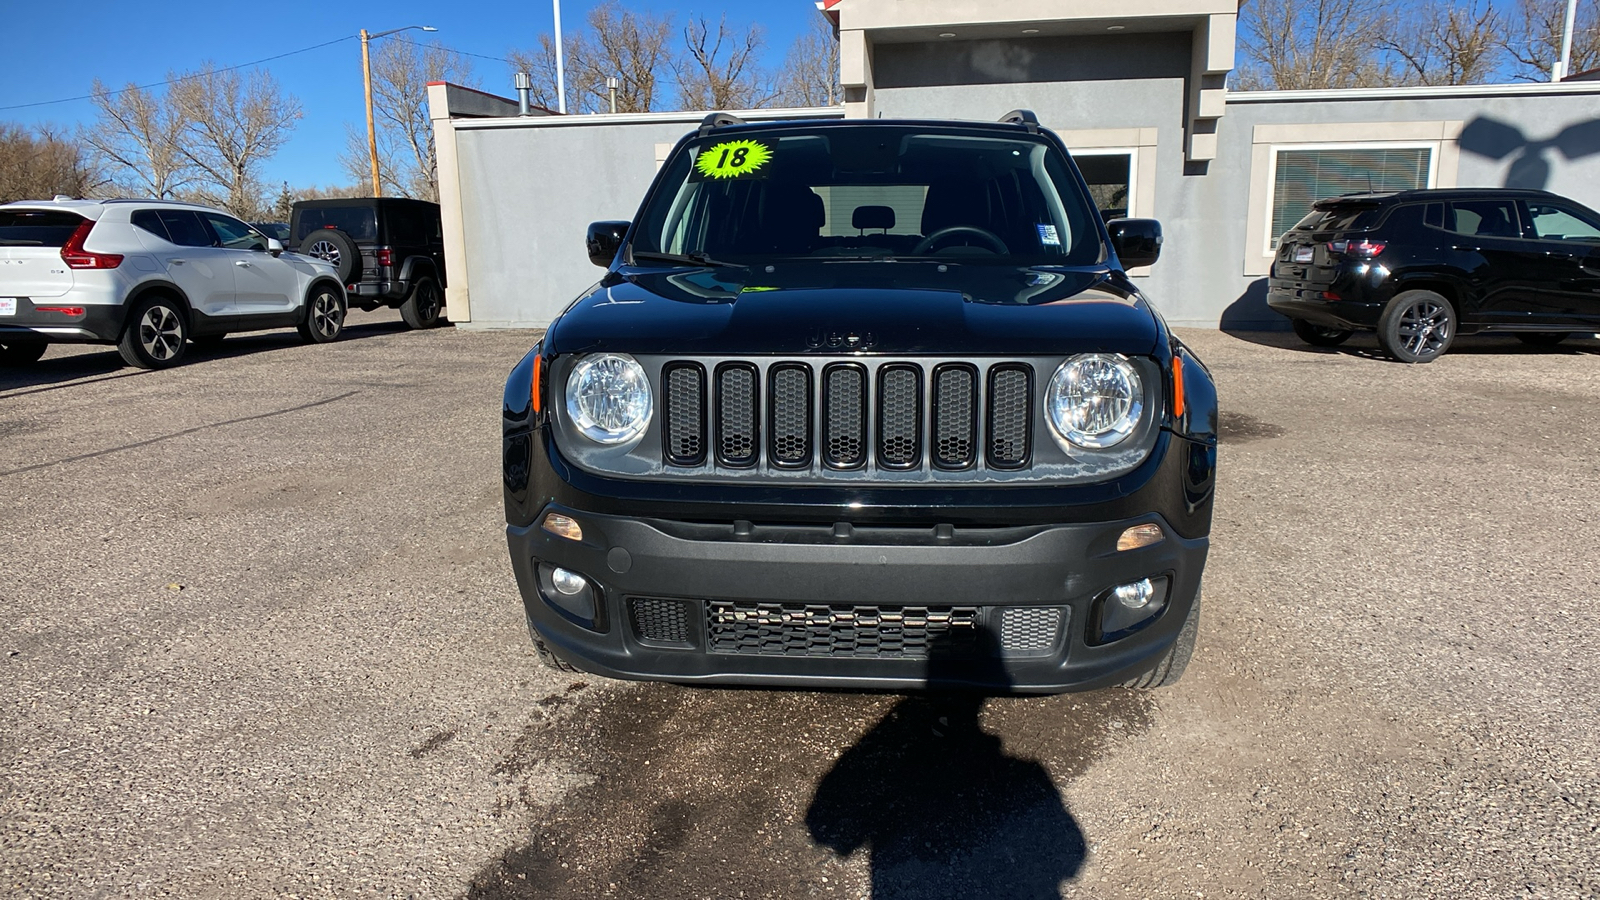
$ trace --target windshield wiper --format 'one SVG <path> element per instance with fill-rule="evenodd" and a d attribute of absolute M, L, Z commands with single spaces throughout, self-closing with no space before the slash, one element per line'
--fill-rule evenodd
<path fill-rule="evenodd" d="M 677 254 L 648 251 L 630 251 L 632 259 L 643 259 L 682 263 L 703 266 L 732 266 L 736 264 L 716 260 L 703 253 L 693 251 L 683 254 Z"/>

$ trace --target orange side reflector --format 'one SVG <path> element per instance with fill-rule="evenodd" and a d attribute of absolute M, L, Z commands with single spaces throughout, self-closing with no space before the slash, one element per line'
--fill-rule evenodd
<path fill-rule="evenodd" d="M 1181 356 L 1174 355 L 1172 366 L 1173 386 L 1173 418 L 1181 417 L 1185 411 L 1185 402 L 1183 372 Z"/>
<path fill-rule="evenodd" d="M 541 412 L 541 374 L 544 367 L 542 357 L 536 357 L 532 372 L 530 392 L 531 410 L 536 414 Z"/>

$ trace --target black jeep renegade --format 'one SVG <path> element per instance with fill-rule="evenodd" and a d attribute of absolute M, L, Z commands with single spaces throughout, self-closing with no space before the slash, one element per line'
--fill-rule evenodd
<path fill-rule="evenodd" d="M 566 309 L 508 378 L 504 402 L 503 476 L 510 552 L 536 650 L 547 664 L 615 677 L 712 684 L 903 689 L 960 686 L 1040 692 L 1168 684 L 1179 678 L 1195 643 L 1216 463 L 1216 394 L 1207 369 L 1176 339 L 1124 271 L 1156 261 L 1161 231 L 1153 220 L 1101 220 L 1064 145 L 1021 111 L 995 124 L 879 120 L 748 124 L 719 113 L 676 145 L 633 221 L 591 225 L 587 250 L 606 275 Z"/>

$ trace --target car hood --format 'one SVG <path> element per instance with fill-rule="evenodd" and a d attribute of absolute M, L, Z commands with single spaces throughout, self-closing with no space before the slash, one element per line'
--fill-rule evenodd
<path fill-rule="evenodd" d="M 1122 276 L 1104 268 L 1018 267 L 901 262 L 835 262 L 748 267 L 624 268 L 608 276 L 560 317 L 547 338 L 547 348 L 557 353 L 610 351 L 640 354 L 729 355 L 797 355 L 860 352 L 902 354 L 1060 355 L 1096 351 L 1144 355 L 1154 352 L 1160 329 L 1145 300 Z"/>

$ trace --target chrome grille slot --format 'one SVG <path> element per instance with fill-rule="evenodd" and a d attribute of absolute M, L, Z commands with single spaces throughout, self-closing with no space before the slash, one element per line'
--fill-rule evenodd
<path fill-rule="evenodd" d="M 753 365 L 742 363 L 724 365 L 717 371 L 717 437 L 719 462 L 730 467 L 751 467 L 757 460 L 758 436 L 758 408 L 757 371 Z"/>
<path fill-rule="evenodd" d="M 866 371 L 862 366 L 854 364 L 835 364 L 824 369 L 824 417 L 822 454 L 826 463 L 834 468 L 855 468 L 865 462 L 867 441 L 866 429 L 867 411 Z"/>
<path fill-rule="evenodd" d="M 803 364 L 789 363 L 774 366 L 769 372 L 770 458 L 775 465 L 782 467 L 803 467 L 811 462 L 812 396 L 810 368 Z"/>
<path fill-rule="evenodd" d="M 705 437 L 704 402 L 705 389 L 703 368 L 696 363 L 674 363 L 664 370 L 666 400 L 663 427 L 664 453 L 669 464 L 684 466 L 694 466 L 703 463 L 706 454 Z"/>
<path fill-rule="evenodd" d="M 942 468 L 953 469 L 965 468 L 973 464 L 976 458 L 976 372 L 971 366 L 957 364 L 937 367 L 934 374 L 933 449 L 935 464 Z"/>
<path fill-rule="evenodd" d="M 886 468 L 912 468 L 920 462 L 922 425 L 920 371 L 916 366 L 908 364 L 891 364 L 880 369 L 878 375 L 878 436 L 880 461 Z"/>
<path fill-rule="evenodd" d="M 1028 463 L 1030 455 L 1031 421 L 1031 371 L 1026 365 L 1006 364 L 991 368 L 989 378 L 988 429 L 988 463 L 991 467 L 1003 469 L 1020 468 Z"/>

